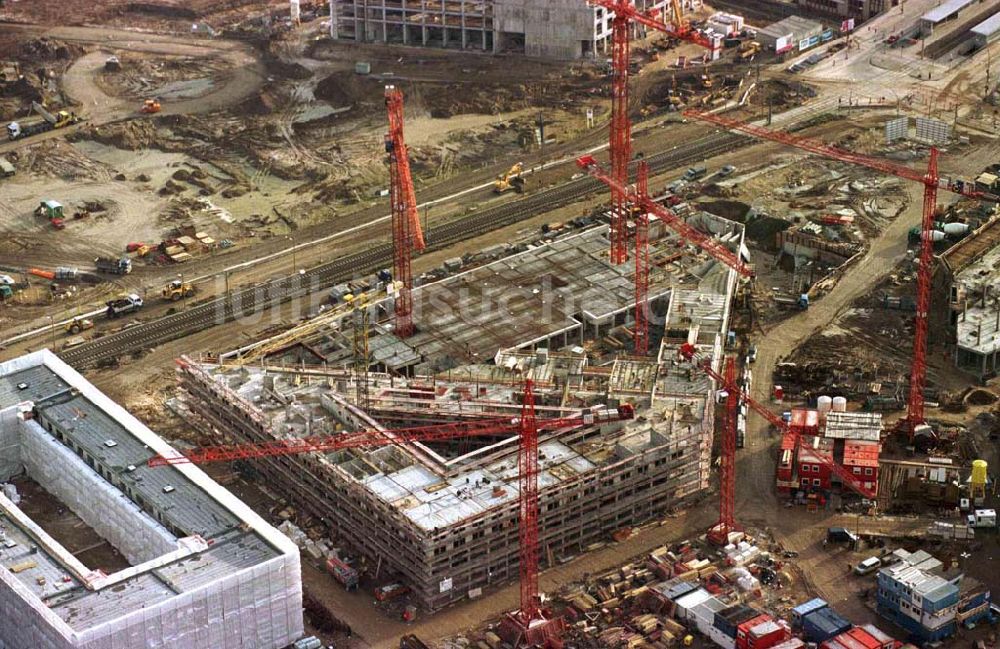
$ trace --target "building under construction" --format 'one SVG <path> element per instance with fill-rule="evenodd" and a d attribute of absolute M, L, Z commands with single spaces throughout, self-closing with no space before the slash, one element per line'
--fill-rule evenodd
<path fill-rule="evenodd" d="M 534 57 L 568 59 L 593 57 L 607 48 L 611 34 L 611 13 L 575 0 L 425 0 L 418 2 L 402 0 L 331 0 L 331 37 L 337 39 L 446 48 L 501 53 L 519 53 Z M 634 4 L 643 9 L 664 11 L 668 0 L 640 0 Z M 692 2 L 684 1 L 684 6 L 689 7 Z"/>
<path fill-rule="evenodd" d="M 708 486 L 713 435 L 714 386 L 700 369 L 679 359 L 678 348 L 689 341 L 717 362 L 722 352 L 737 273 L 695 248 L 680 246 L 680 240 L 654 222 L 649 296 L 661 318 L 654 327 L 654 353 L 642 358 L 598 350 L 628 323 L 634 296 L 630 263 L 615 267 L 608 263 L 606 227 L 576 234 L 414 289 L 416 334 L 403 341 L 373 321 L 371 334 L 372 368 L 365 379 L 367 410 L 357 407 L 359 373 L 350 367 L 350 321 L 332 322 L 268 357 L 262 366 L 224 357 L 209 364 L 186 358 L 179 366 L 180 392 L 177 409 L 221 441 L 243 443 L 328 435 L 365 429 L 381 430 L 519 414 L 524 380 L 533 379 L 537 418 L 573 417 L 589 409 L 634 404 L 638 415 L 634 420 L 543 432 L 539 443 L 540 545 L 542 565 L 553 565 L 610 538 L 614 533 L 659 516 Z M 439 442 L 394 444 L 379 448 L 261 458 L 248 465 L 305 511 L 326 520 L 369 576 L 399 575 L 425 607 L 435 609 L 518 578 L 518 437 L 513 435 Z M 741 225 L 698 212 L 688 222 L 714 233 L 736 253 L 743 250 Z"/>
<path fill-rule="evenodd" d="M 303 632 L 301 576 L 297 546 L 195 466 L 151 468 L 145 464 L 153 455 L 175 453 L 167 444 L 47 349 L 0 364 L 0 483 L 4 483 L 0 501 L 0 647 L 43 649 L 138 649 L 148 647 L 252 647 L 280 649 L 299 638 Z M 32 519 L 20 506 L 17 484 L 33 482 L 79 518 L 73 529 L 90 528 L 128 564 L 114 571 L 87 564 L 68 547 L 65 526 Z"/>

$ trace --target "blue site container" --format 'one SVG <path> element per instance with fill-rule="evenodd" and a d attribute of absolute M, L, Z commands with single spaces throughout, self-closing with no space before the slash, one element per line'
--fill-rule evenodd
<path fill-rule="evenodd" d="M 820 598 L 816 598 L 796 606 L 791 611 L 791 621 L 793 629 L 797 629 L 801 628 L 803 618 L 810 613 L 827 607 L 828 605 L 826 601 Z"/>
<path fill-rule="evenodd" d="M 805 639 L 818 644 L 851 629 L 852 624 L 827 606 L 814 611 L 804 616 L 802 623 L 802 629 Z"/>

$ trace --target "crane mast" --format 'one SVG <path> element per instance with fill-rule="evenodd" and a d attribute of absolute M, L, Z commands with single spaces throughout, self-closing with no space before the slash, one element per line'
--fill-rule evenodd
<path fill-rule="evenodd" d="M 619 185 L 626 185 L 628 181 L 628 165 L 631 159 L 631 124 L 628 112 L 629 105 L 630 27 L 632 23 L 641 24 L 649 28 L 658 30 L 679 39 L 693 42 L 711 49 L 714 45 L 710 39 L 685 29 L 683 25 L 669 25 L 659 20 L 654 13 L 642 13 L 633 5 L 632 0 L 589 0 L 592 6 L 602 7 L 613 14 L 612 23 L 612 112 L 609 141 L 612 175 Z M 621 192 L 611 187 L 612 207 L 610 234 L 611 245 L 610 254 L 611 264 L 623 264 L 627 258 L 627 207 Z"/>
<path fill-rule="evenodd" d="M 737 385 L 737 376 L 735 359 L 729 355 L 726 359 L 724 380 L 722 386 L 727 393 L 720 444 L 720 514 L 718 523 L 709 531 L 709 539 L 723 546 L 728 543 L 729 533 L 739 529 L 736 523 L 735 512 L 736 450 L 737 423 L 740 399 L 740 392 L 730 388 Z"/>
<path fill-rule="evenodd" d="M 426 247 L 417 212 L 414 186 L 409 165 L 408 153 L 403 134 L 403 96 L 401 90 L 389 85 L 385 90 L 385 101 L 388 115 L 389 131 L 385 137 L 385 150 L 389 154 L 390 172 L 390 198 L 392 218 L 394 269 L 394 279 L 399 288 L 395 300 L 395 334 L 402 338 L 412 335 L 414 328 L 412 318 L 412 279 L 411 258 L 413 251 L 420 252 Z"/>

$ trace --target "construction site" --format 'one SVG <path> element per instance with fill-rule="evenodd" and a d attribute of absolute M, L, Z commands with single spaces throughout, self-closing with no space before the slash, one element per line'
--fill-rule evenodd
<path fill-rule="evenodd" d="M 549 649 L 561 648 L 890 649 L 961 646 L 996 649 L 998 528 L 1000 281 L 1000 80 L 990 63 L 1000 51 L 1000 0 L 815 1 L 803 0 L 288 1 L 0 2 L 0 266 L 0 649 L 254 648 Z"/>

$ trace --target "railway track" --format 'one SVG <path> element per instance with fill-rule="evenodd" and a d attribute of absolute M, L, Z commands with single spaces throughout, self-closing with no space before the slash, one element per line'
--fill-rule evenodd
<path fill-rule="evenodd" d="M 369 248 L 313 268 L 300 275 L 276 279 L 261 285 L 240 290 L 183 311 L 112 333 L 61 353 L 66 362 L 80 369 L 181 338 L 205 329 L 259 313 L 289 300 L 392 265 L 392 244 L 384 241 Z M 430 229 L 426 236 L 428 250 L 437 250 L 555 209 L 605 189 L 603 184 L 588 175 L 517 200 L 492 207 Z M 684 166 L 727 152 L 751 142 L 747 137 L 723 132 L 707 135 L 689 144 L 645 157 L 652 172 L 657 173 Z"/>

